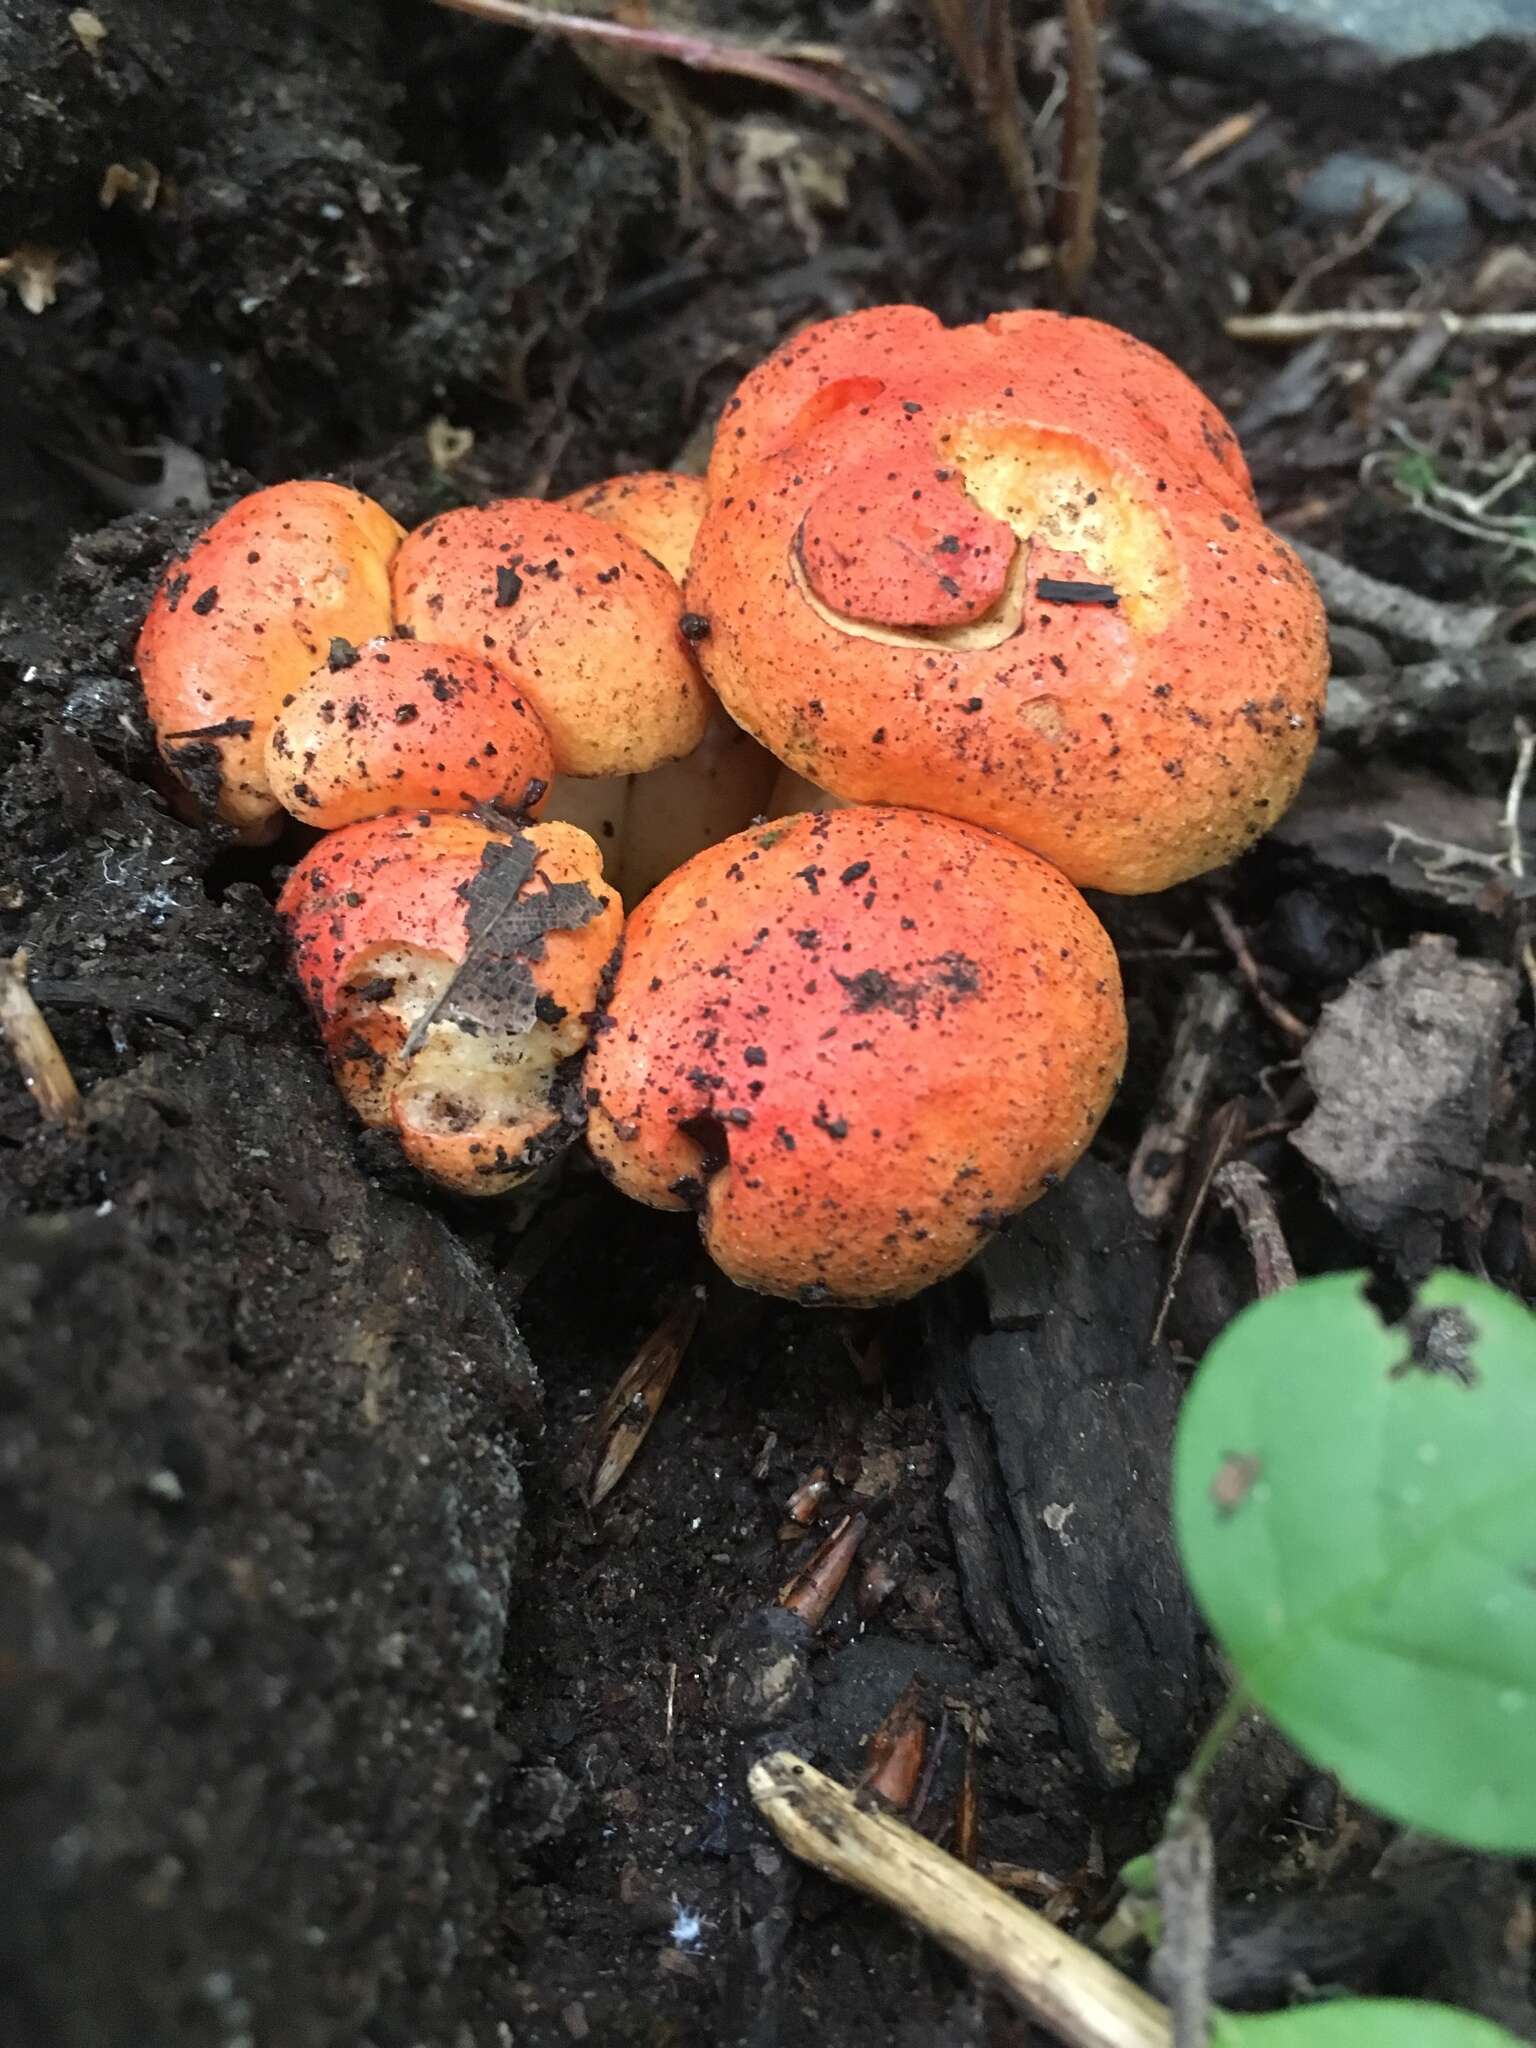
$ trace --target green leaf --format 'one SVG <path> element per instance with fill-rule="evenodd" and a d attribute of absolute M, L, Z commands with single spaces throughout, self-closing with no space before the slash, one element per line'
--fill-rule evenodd
<path fill-rule="evenodd" d="M 1255 2015 L 1216 2014 L 1211 2026 L 1211 2048 L 1521 2048 L 1515 2036 L 1484 2018 L 1444 2006 L 1405 2000 L 1345 1999 L 1277 2014 Z"/>
<path fill-rule="evenodd" d="M 1536 1319 L 1510 1296 L 1460 1275 L 1441 1272 L 1425 1285 L 1406 1321 L 1387 1327 L 1365 1296 L 1363 1275 L 1336 1275 L 1305 1282 L 1255 1305 L 1224 1331 L 1198 1372 L 1182 1412 L 1175 1452 L 1174 1513 L 1184 1564 L 1197 1597 L 1247 1689 L 1297 1745 L 1359 1797 L 1407 1824 L 1484 1849 L 1536 1849 Z"/>

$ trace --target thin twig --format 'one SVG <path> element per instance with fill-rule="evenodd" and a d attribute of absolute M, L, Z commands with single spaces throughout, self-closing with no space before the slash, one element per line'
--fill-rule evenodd
<path fill-rule="evenodd" d="M 1201 1161 L 1183 1208 L 1175 1234 L 1173 1248 L 1149 1343 L 1154 1347 L 1162 1337 L 1197 1228 L 1207 1201 L 1214 1176 L 1242 1135 L 1247 1120 L 1244 1102 L 1235 1099 L 1223 1105 L 1211 1120 Z"/>
<path fill-rule="evenodd" d="M 1127 1173 L 1127 1186 L 1136 1211 L 1146 1221 L 1161 1224 L 1171 1212 L 1183 1188 L 1187 1157 L 1204 1120 L 1224 1039 L 1242 1000 L 1227 977 L 1202 972 L 1192 977 L 1181 998 L 1175 1021 L 1172 1044 L 1153 1112 L 1143 1130 Z"/>
<path fill-rule="evenodd" d="M 929 9 L 960 70 L 1007 183 L 1028 240 L 1039 241 L 1044 226 L 1036 166 L 1018 84 L 1010 0 L 980 0 L 981 25 L 978 33 L 970 0 L 929 0 Z"/>
<path fill-rule="evenodd" d="M 1515 720 L 1514 730 L 1517 741 L 1516 764 L 1507 793 L 1502 823 L 1508 849 L 1508 863 L 1511 876 L 1517 880 L 1525 878 L 1526 869 L 1521 820 L 1521 812 L 1536 756 L 1536 728 L 1532 728 L 1524 718 Z M 1521 939 L 1521 963 L 1532 991 L 1536 995 L 1536 950 L 1527 928 Z"/>
<path fill-rule="evenodd" d="M 0 967 L 0 1038 L 8 1045 L 40 1115 L 48 1122 L 75 1124 L 84 1112 L 79 1089 L 51 1030 L 33 998 L 27 984 L 28 955 L 20 949 Z"/>
<path fill-rule="evenodd" d="M 921 1778 L 908 1812 L 910 1822 L 915 1828 L 921 1822 L 947 1748 L 950 1720 L 948 1707 L 941 1707 L 939 1724 L 933 1742 L 929 1747 Z"/>
<path fill-rule="evenodd" d="M 1065 12 L 1068 40 L 1068 88 L 1063 117 L 1061 174 L 1057 209 L 1058 269 L 1063 292 L 1069 300 L 1078 298 L 1094 263 L 1102 149 L 1100 39 L 1103 0 L 1066 0 Z"/>
<path fill-rule="evenodd" d="M 1210 2021 L 1209 1974 L 1215 1935 L 1213 1901 L 1213 1855 L 1210 1831 L 1201 1814 L 1193 1813 L 1179 1832 L 1166 1834 L 1155 1852 L 1159 1900 L 1162 1910 L 1162 1933 L 1152 1964 L 1152 1981 L 1170 1999 L 1174 2048 L 1206 2048 Z"/>
<path fill-rule="evenodd" d="M 1311 1035 L 1310 1028 L 1272 994 L 1264 984 L 1259 967 L 1235 918 L 1226 904 L 1218 897 L 1212 896 L 1209 901 L 1213 919 L 1232 952 L 1238 968 L 1259 1006 L 1278 1029 L 1298 1043 L 1304 1043 Z"/>
<path fill-rule="evenodd" d="M 526 0 L 435 0 L 439 6 L 501 24 L 624 48 L 638 55 L 668 59 L 695 71 L 743 77 L 824 102 L 879 134 L 940 187 L 950 182 L 934 158 L 897 117 L 868 95 L 808 65 L 791 62 L 753 46 L 672 27 L 632 24 L 586 15 L 545 9 Z"/>
<path fill-rule="evenodd" d="M 979 1797 L 975 1767 L 975 1732 L 973 1715 L 966 1713 L 966 1746 L 960 1787 L 956 1803 L 952 1847 L 953 1855 L 968 1867 L 975 1868 L 978 1862 L 979 1850 Z"/>
<path fill-rule="evenodd" d="M 1170 181 L 1177 180 L 1226 152 L 1247 138 L 1269 114 L 1268 103 L 1260 102 L 1251 107 L 1223 118 L 1188 145 L 1173 162 L 1167 174 Z"/>
<path fill-rule="evenodd" d="M 1008 1891 L 1022 1891 L 1044 1900 L 1056 1897 L 1064 1889 L 1064 1880 L 1032 1866 L 982 1859 L 975 1867 L 990 1881 Z"/>
<path fill-rule="evenodd" d="M 1390 222 L 1409 202 L 1412 195 L 1406 192 L 1382 201 L 1373 207 L 1354 232 L 1306 264 L 1282 295 L 1275 310 L 1281 314 L 1297 306 L 1317 280 L 1369 250 Z"/>
<path fill-rule="evenodd" d="M 1287 344 L 1333 333 L 1369 335 L 1413 333 L 1431 321 L 1443 322 L 1452 337 L 1489 340 L 1508 339 L 1536 340 L 1536 312 L 1497 312 L 1460 315 L 1436 306 L 1410 309 L 1334 309 L 1311 311 L 1280 311 L 1264 314 L 1230 316 L 1223 324 L 1226 333 L 1235 340 Z"/>
<path fill-rule="evenodd" d="M 1296 1285 L 1297 1273 L 1265 1175 L 1249 1160 L 1233 1160 L 1222 1166 L 1213 1177 L 1213 1190 L 1224 1207 L 1235 1215 L 1255 1267 L 1255 1285 L 1262 1298 Z"/>
<path fill-rule="evenodd" d="M 1375 577 L 1306 542 L 1295 540 L 1291 544 L 1317 585 L 1331 618 L 1341 617 L 1435 652 L 1468 652 L 1487 640 L 1502 617 L 1498 606 L 1453 604 L 1437 601 Z"/>
<path fill-rule="evenodd" d="M 780 1751 L 753 1766 L 748 1785 L 758 1809 L 791 1853 L 849 1886 L 895 1909 L 984 1978 L 994 1980 L 1017 2005 L 1071 2048 L 1170 2048 L 1172 2038 L 1168 2011 L 1106 1962 L 884 1811 L 862 1809 L 855 1796 L 789 1752 Z"/>

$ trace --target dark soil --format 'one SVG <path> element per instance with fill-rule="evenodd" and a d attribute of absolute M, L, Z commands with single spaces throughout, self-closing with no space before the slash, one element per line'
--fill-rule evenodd
<path fill-rule="evenodd" d="M 128 652 L 154 576 L 189 523 L 144 452 L 169 442 L 215 502 L 255 480 L 333 472 L 377 492 L 404 521 L 492 492 L 559 492 L 618 469 L 696 461 L 733 381 L 795 324 L 855 305 L 912 298 L 953 319 L 1050 299 L 954 75 L 913 9 L 720 4 L 717 27 L 838 43 L 893 84 L 894 103 L 959 182 L 949 195 L 826 108 L 647 66 L 597 77 L 567 49 L 414 5 L 115 0 L 90 50 L 58 9 L 0 0 L 0 243 L 58 275 L 46 312 L 0 311 L 0 955 L 19 948 L 89 1106 L 81 1133 L 48 1126 L 0 1063 L 0 1803 L 0 2037 L 20 2048 L 202 2047 L 1025 2041 L 1029 2033 L 906 1928 L 788 1864 L 745 1803 L 745 1765 L 785 1741 L 851 1778 L 870 1734 L 911 1677 L 946 1740 L 922 1824 L 944 1834 L 972 1728 L 984 1857 L 1046 1873 L 1068 1925 L 1090 1931 L 1109 1909 L 1117 1864 L 1144 1846 L 1221 1688 L 1168 1550 L 1162 1483 L 1182 1373 L 1256 1285 L 1243 1240 L 1214 1204 L 1195 1223 L 1162 1340 L 1151 1334 L 1182 1210 L 1150 1229 L 1124 1191 L 1193 974 L 1235 974 L 1208 900 L 1225 898 L 1277 997 L 1309 1027 L 1359 970 L 1431 930 L 1518 980 L 1521 893 L 1386 855 L 1385 820 L 1494 850 L 1514 748 L 1507 717 L 1322 764 L 1284 832 L 1214 884 L 1102 908 L 1121 948 L 1133 1016 L 1132 1073 L 1091 1162 L 962 1280 L 907 1313 L 848 1319 L 710 1288 L 702 1325 L 658 1422 L 612 1499 L 589 1512 L 579 1483 L 587 1422 L 639 1342 L 701 1270 L 692 1222 L 626 1206 L 575 1159 L 532 1199 L 475 1208 L 435 1197 L 346 1119 L 283 968 L 271 897 L 303 838 L 244 852 L 175 817 L 148 748 Z M 1268 308 L 1306 272 L 1306 304 L 1404 303 L 1417 282 L 1380 243 L 1353 255 L 1292 212 L 1299 176 L 1341 145 L 1430 166 L 1473 199 L 1471 243 L 1433 299 L 1501 304 L 1536 207 L 1530 53 L 1502 50 L 1339 92 L 1293 92 L 1238 145 L 1175 177 L 1176 158 L 1254 92 L 1178 76 L 1110 37 L 1102 251 L 1083 306 L 1168 350 L 1239 423 L 1272 520 L 1428 597 L 1519 604 L 1521 556 L 1422 517 L 1402 487 L 1406 433 L 1452 488 L 1486 490 L 1536 396 L 1530 351 L 1454 346 L 1385 411 L 1373 399 L 1405 345 L 1334 340 L 1298 375 L 1222 330 L 1237 300 Z M 1387 1833 L 1264 1731 L 1249 1731 L 1212 1794 L 1224 1901 L 1217 1983 L 1232 2003 L 1280 2003 L 1304 1982 L 1444 1995 L 1535 2038 L 1520 1871 L 1459 1856 L 1373 1880 Z M 1436 1257 L 1536 1291 L 1528 1132 L 1530 1012 L 1444 1084 L 1454 1175 L 1353 1205 L 1289 1141 L 1328 1075 L 1242 984 L 1209 1101 L 1237 1104 L 1301 1271 L 1367 1264 L 1400 1281 Z M 869 1517 L 850 1588 L 812 1638 L 764 1618 L 779 1588 L 840 1516 Z M 1031 9 L 1025 89 L 1041 105 L 1061 59 L 1051 19 Z M 785 1519 L 790 1495 L 820 1466 L 831 1482 L 809 1529 Z M 114 161 L 141 181 L 104 209 L 97 196 Z M 1041 1536 L 1070 1501 L 1074 1549 Z M 452 461 L 437 421 L 474 437 Z"/>

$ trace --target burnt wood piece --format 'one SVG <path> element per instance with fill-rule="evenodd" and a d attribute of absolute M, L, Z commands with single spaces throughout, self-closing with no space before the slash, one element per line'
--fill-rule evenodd
<path fill-rule="evenodd" d="M 1117 1173 L 1090 1158 L 1052 1195 L 1009 1225 L 964 1277 L 932 1295 L 924 1310 L 954 1469 L 947 1500 L 967 1608 L 977 1632 L 999 1658 L 1029 1644 L 1039 1651 L 1073 1743 L 1100 1782 L 1112 1788 L 1183 1762 L 1198 1691 L 1194 1616 L 1175 1555 L 1168 1510 L 1169 1451 L 1181 1384 L 1162 1351 L 1149 1345 L 1159 1281 L 1158 1254 Z"/>

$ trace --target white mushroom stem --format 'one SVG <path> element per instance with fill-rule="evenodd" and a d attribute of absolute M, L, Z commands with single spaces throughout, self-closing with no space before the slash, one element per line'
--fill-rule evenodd
<path fill-rule="evenodd" d="M 618 890 L 630 910 L 662 879 L 702 849 L 720 842 L 768 810 L 778 764 L 717 705 L 701 744 L 683 758 L 629 778 L 557 778 L 543 816 L 580 825 L 602 847 L 605 876 Z"/>
<path fill-rule="evenodd" d="M 844 807 L 847 801 L 821 788 L 788 767 L 781 767 L 774 783 L 766 808 L 768 816 L 776 818 L 807 812 L 819 812 Z"/>

